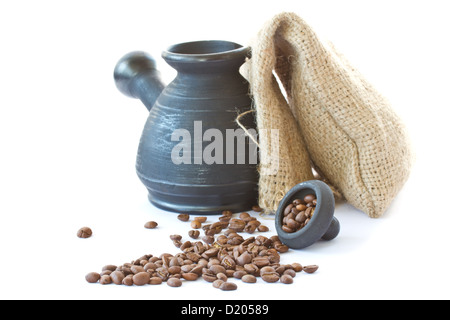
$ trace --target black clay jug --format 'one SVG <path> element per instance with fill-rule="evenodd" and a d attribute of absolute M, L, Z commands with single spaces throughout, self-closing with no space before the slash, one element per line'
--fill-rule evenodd
<path fill-rule="evenodd" d="M 166 88 L 161 81 L 154 60 L 151 56 L 143 52 L 132 52 L 121 58 L 114 69 L 115 84 L 122 93 L 141 100 L 150 112 L 143 131 L 138 150 L 136 166 L 138 176 L 148 190 L 148 198 L 155 206 L 169 211 L 202 214 L 217 214 L 225 210 L 237 212 L 249 210 L 257 201 L 257 148 L 235 121 L 238 115 L 251 109 L 251 100 L 247 81 L 241 76 L 239 69 L 250 53 L 250 48 L 231 42 L 223 41 L 198 41 L 173 45 L 162 53 L 163 59 L 177 71 L 177 76 Z M 254 128 L 246 133 L 256 134 L 254 117 L 251 113 L 242 118 L 241 124 L 246 128 Z"/>

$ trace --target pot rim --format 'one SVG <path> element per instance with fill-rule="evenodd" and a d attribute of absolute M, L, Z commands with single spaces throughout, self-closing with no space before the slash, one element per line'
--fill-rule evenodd
<path fill-rule="evenodd" d="M 245 58 L 250 56 L 251 48 L 248 46 L 244 46 L 234 42 L 222 40 L 202 40 L 198 41 L 185 42 L 172 45 L 162 52 L 162 56 L 166 61 L 189 62 L 219 61 L 228 60 L 240 59 L 244 60 Z"/>

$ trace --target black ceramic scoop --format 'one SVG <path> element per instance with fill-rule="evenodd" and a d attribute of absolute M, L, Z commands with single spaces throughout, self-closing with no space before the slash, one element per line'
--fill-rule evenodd
<path fill-rule="evenodd" d="M 334 216 L 335 203 L 332 191 L 326 183 L 318 180 L 310 180 L 299 184 L 293 187 L 285 196 L 281 201 L 277 210 L 275 220 L 276 230 L 281 241 L 292 249 L 301 249 L 310 246 L 320 239 L 327 240 L 332 240 L 339 234 L 340 228 L 339 222 Z M 302 199 L 309 194 L 315 194 L 317 201 L 314 214 L 308 224 L 298 231 L 291 233 L 285 232 L 282 228 L 282 223 L 285 208 L 295 199 Z"/>

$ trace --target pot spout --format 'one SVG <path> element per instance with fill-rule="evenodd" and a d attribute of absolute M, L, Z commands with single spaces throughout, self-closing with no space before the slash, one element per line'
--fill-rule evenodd
<path fill-rule="evenodd" d="M 153 106 L 156 100 L 163 90 L 165 86 L 161 80 L 160 73 L 156 68 L 156 61 L 148 54 L 141 51 L 134 51 L 123 56 L 117 63 L 114 70 L 114 78 L 116 86 L 124 95 L 134 98 L 140 99 L 149 111 Z"/>

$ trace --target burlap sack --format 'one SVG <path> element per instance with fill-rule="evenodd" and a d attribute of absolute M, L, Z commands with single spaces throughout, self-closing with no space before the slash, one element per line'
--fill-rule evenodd
<path fill-rule="evenodd" d="M 274 172 L 260 170 L 259 192 L 260 206 L 275 211 L 279 202 L 286 192 L 296 184 L 313 178 L 312 168 L 341 193 L 349 203 L 373 217 L 381 216 L 402 187 L 408 177 L 412 162 L 412 155 L 405 128 L 386 100 L 340 55 L 330 46 L 320 41 L 312 29 L 295 13 L 282 13 L 277 15 L 263 27 L 252 45 L 252 57 L 246 66 L 255 108 L 258 130 L 277 129 L 279 133 L 278 171 Z M 275 157 L 272 151 L 273 138 L 259 141 L 261 159 L 267 161 Z M 286 92 L 286 100 L 275 77 L 275 72 Z"/>

